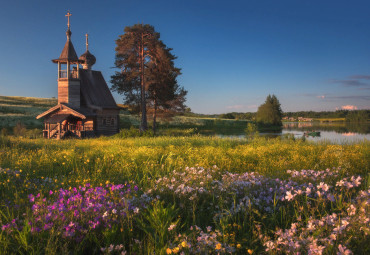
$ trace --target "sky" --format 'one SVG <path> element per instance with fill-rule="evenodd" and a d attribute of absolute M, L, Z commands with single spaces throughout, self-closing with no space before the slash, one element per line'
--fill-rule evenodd
<path fill-rule="evenodd" d="M 89 33 L 89 50 L 98 59 L 92 69 L 101 70 L 110 88 L 110 76 L 114 74 L 115 40 L 123 33 L 124 27 L 140 23 L 153 25 L 163 41 L 177 57 L 175 65 L 183 70 L 177 82 L 188 91 L 186 104 L 195 113 L 211 114 L 233 112 L 255 112 L 269 94 L 275 94 L 280 101 L 283 111 L 333 111 L 339 109 L 370 109 L 370 1 L 348 0 L 254 0 L 233 1 L 205 0 L 124 0 L 86 1 L 0 0 L 0 95 L 39 97 L 57 97 L 57 65 L 50 60 L 58 58 L 66 41 L 67 19 L 65 15 L 70 9 L 72 41 L 78 55 L 85 52 L 85 33 Z M 117 103 L 123 103 L 123 96 L 114 94 Z"/>

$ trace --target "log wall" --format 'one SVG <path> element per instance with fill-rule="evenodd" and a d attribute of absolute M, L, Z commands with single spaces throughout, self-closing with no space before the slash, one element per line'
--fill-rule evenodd
<path fill-rule="evenodd" d="M 119 110 L 103 110 L 98 113 L 97 112 L 96 127 L 96 133 L 99 135 L 111 135 L 115 134 L 119 132 Z"/>
<path fill-rule="evenodd" d="M 78 80 L 58 79 L 58 103 L 65 103 L 77 108 L 79 108 L 81 103 L 80 100 L 80 81 Z"/>

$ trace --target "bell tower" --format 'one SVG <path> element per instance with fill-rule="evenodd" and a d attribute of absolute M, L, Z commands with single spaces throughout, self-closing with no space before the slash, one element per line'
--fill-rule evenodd
<path fill-rule="evenodd" d="M 58 59 L 51 60 L 53 63 L 57 63 L 58 67 L 58 104 L 63 103 L 75 108 L 80 108 L 80 86 L 79 67 L 80 61 L 77 56 L 71 40 L 70 19 L 71 13 L 68 11 L 66 16 L 68 20 L 67 26 L 68 26 L 66 33 L 67 40 L 61 54 Z"/>

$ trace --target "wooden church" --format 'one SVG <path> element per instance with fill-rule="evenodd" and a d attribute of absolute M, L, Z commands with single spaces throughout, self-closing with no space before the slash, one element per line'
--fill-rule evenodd
<path fill-rule="evenodd" d="M 119 132 L 119 109 L 100 71 L 91 70 L 92 65 L 96 62 L 95 56 L 90 53 L 88 49 L 88 36 L 86 33 L 86 52 L 78 58 L 71 40 L 70 19 L 71 14 L 68 12 L 66 16 L 68 17 L 67 41 L 58 59 L 51 60 L 58 65 L 58 104 L 36 117 L 37 119 L 44 118 L 44 125 L 43 136 L 46 138 L 52 138 L 59 139 L 67 137 L 90 137 L 102 135 L 112 135 Z"/>

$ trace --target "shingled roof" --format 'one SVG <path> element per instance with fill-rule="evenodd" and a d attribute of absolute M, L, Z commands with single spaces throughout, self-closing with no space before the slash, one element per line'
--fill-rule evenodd
<path fill-rule="evenodd" d="M 55 63 L 59 62 L 66 63 L 67 61 L 74 62 L 79 62 L 79 60 L 73 45 L 71 39 L 70 40 L 71 35 L 71 31 L 69 30 L 67 30 L 67 40 L 61 54 L 60 55 L 58 59 L 55 59 L 51 61 Z"/>
<path fill-rule="evenodd" d="M 99 71 L 80 69 L 80 75 L 81 85 L 80 83 L 81 94 L 88 107 L 94 106 L 96 107 L 117 109 L 118 107 L 115 101 L 101 72 Z"/>

